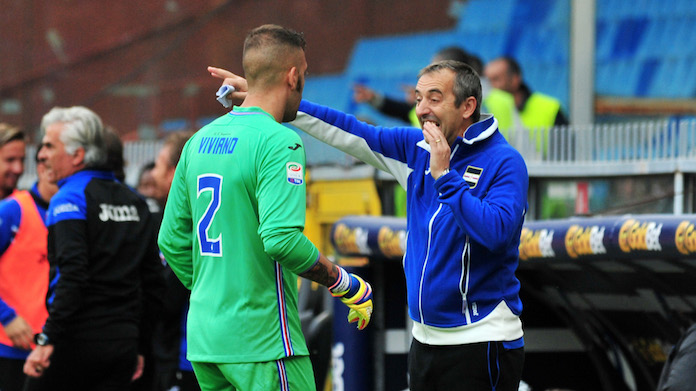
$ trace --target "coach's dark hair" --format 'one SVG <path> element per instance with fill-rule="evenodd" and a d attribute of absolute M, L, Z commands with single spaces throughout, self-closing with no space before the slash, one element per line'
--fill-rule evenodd
<path fill-rule="evenodd" d="M 468 97 L 474 97 L 476 100 L 476 108 L 472 116 L 473 121 L 477 123 L 480 119 L 480 115 L 482 94 L 482 89 L 480 79 L 477 73 L 470 65 L 457 61 L 450 60 L 446 60 L 433 63 L 427 66 L 420 71 L 418 77 L 422 77 L 423 75 L 447 69 L 453 71 L 455 75 L 453 86 L 453 92 L 455 96 L 455 107 L 459 107 Z"/>

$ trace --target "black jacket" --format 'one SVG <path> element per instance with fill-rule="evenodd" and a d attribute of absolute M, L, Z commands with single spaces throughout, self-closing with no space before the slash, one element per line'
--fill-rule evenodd
<path fill-rule="evenodd" d="M 47 299 L 49 314 L 44 330 L 50 340 L 118 339 L 139 338 L 142 348 L 149 342 L 157 312 L 161 308 L 163 287 L 162 268 L 158 253 L 154 223 L 145 201 L 127 186 L 115 180 L 113 174 L 106 171 L 82 170 L 59 182 L 60 190 L 51 201 L 47 215 L 48 237 L 48 258 L 51 265 L 50 284 Z"/>

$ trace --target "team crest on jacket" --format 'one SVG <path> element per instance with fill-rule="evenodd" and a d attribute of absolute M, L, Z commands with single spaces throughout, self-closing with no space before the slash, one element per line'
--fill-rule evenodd
<path fill-rule="evenodd" d="M 302 185 L 304 178 L 303 172 L 303 168 L 301 164 L 294 162 L 287 162 L 286 167 L 287 178 L 288 182 L 294 185 Z"/>
<path fill-rule="evenodd" d="M 469 165 L 466 169 L 463 178 L 467 183 L 471 189 L 475 188 L 477 184 L 482 173 L 483 169 Z"/>

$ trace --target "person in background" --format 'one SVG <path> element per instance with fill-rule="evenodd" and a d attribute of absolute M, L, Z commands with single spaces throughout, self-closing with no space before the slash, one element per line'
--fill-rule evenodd
<path fill-rule="evenodd" d="M 164 391 L 175 389 L 182 391 L 195 391 L 200 390 L 191 364 L 186 357 L 187 350 L 186 329 L 186 317 L 188 312 L 190 291 L 184 287 L 168 265 L 164 256 L 160 253 L 162 262 L 164 266 L 163 270 L 165 282 L 165 300 L 161 316 L 155 325 L 155 330 L 153 342 L 153 349 L 155 361 L 155 391 Z M 170 134 L 165 140 L 157 156 L 150 174 L 152 183 L 151 194 L 153 198 L 166 201 L 183 148 L 194 132 L 181 131 Z M 161 223 L 162 216 L 160 212 L 158 218 Z M 159 208 L 164 209 L 164 203 Z"/>
<path fill-rule="evenodd" d="M 146 204 L 134 191 L 116 179 L 112 171 L 104 168 L 107 163 L 107 134 L 99 116 L 87 108 L 77 106 L 68 108 L 55 107 L 44 116 L 41 123 L 43 138 L 38 157 L 45 165 L 49 181 L 59 184 L 59 191 L 52 197 L 47 214 L 47 254 L 51 269 L 47 296 L 48 316 L 41 332 L 35 336 L 36 346 L 25 361 L 24 372 L 29 376 L 24 390 L 77 390 L 128 389 L 132 380 L 142 375 L 143 359 L 139 352 L 147 349 L 151 336 L 151 327 L 161 305 L 162 278 L 150 213 Z"/>
<path fill-rule="evenodd" d="M 150 174 L 152 181 L 152 186 L 151 193 L 153 198 L 161 202 L 162 207 L 165 205 L 174 176 L 177 165 L 181 156 L 182 151 L 185 144 L 195 132 L 187 131 L 178 131 L 168 135 L 159 151 Z"/>
<path fill-rule="evenodd" d="M 155 166 L 155 162 L 151 161 L 142 166 L 141 170 L 139 174 L 136 189 L 139 193 L 147 197 L 155 197 L 155 182 L 152 176 L 152 170 Z"/>
<path fill-rule="evenodd" d="M 116 179 L 125 184 L 125 169 L 124 148 L 122 140 L 116 131 L 110 127 L 105 127 L 106 162 L 103 168 L 113 172 Z"/>
<path fill-rule="evenodd" d="M 294 119 L 301 100 L 307 68 L 304 39 L 301 34 L 277 25 L 264 25 L 252 30 L 245 39 L 243 54 L 243 68 L 249 80 L 249 93 L 242 104 L 198 131 L 185 145 L 175 172 L 165 209 L 159 236 L 160 249 L 169 265 L 191 294 L 187 324 L 188 358 L 191 362 L 202 390 L 313 390 L 315 386 L 312 366 L 300 323 L 297 299 L 297 279 L 299 275 L 328 287 L 331 293 L 349 307 L 349 321 L 357 322 L 360 330 L 366 327 L 372 315 L 372 288 L 363 279 L 334 264 L 303 235 L 306 208 L 305 153 L 302 140 L 297 133 L 280 123 Z"/>
<path fill-rule="evenodd" d="M 102 169 L 113 172 L 115 179 L 122 183 L 125 183 L 125 168 L 124 147 L 122 139 L 112 127 L 106 127 L 105 132 L 106 162 Z M 139 356 L 142 356 L 143 364 L 142 373 L 131 385 L 131 391 L 152 391 L 154 386 L 155 378 L 155 362 L 152 349 L 152 343 L 142 344 L 139 349 Z M 151 228 L 155 233 L 150 237 L 156 237 L 156 233 L 158 229 L 161 217 L 161 213 L 153 212 L 152 201 L 138 193 L 140 196 L 144 197 L 152 216 Z M 156 331 L 152 331 L 152 339 L 156 338 Z M 137 193 L 137 189 L 130 189 Z M 156 211 L 160 210 L 158 205 Z M 154 321 L 159 321 L 159 317 Z"/>
<path fill-rule="evenodd" d="M 0 391 L 21 391 L 25 381 L 23 366 L 32 346 L 34 334 L 40 332 L 48 314 L 46 309 L 45 300 L 48 287 L 49 265 L 47 258 L 47 245 L 46 212 L 50 199 L 58 190 L 57 186 L 48 180 L 44 163 L 36 159 L 38 180 L 30 190 L 17 190 L 0 203 L 0 321 L 3 326 L 0 330 Z"/>
<path fill-rule="evenodd" d="M 482 112 L 488 112 L 497 117 L 511 117 L 515 110 L 513 97 L 508 93 L 499 89 L 491 87 L 484 75 L 483 61 L 477 56 L 457 46 L 449 46 L 438 51 L 432 59 L 431 63 L 446 60 L 452 60 L 462 62 L 471 66 L 480 76 L 482 87 Z M 355 84 L 354 89 L 354 100 L 359 103 L 368 103 L 383 114 L 400 119 L 415 126 L 420 127 L 419 121 L 415 113 L 415 105 L 413 93 L 413 87 L 408 87 L 409 99 L 401 101 L 388 97 L 362 84 Z M 499 123 L 499 130 L 507 130 L 511 123 Z"/>
<path fill-rule="evenodd" d="M 394 176 L 407 191 L 408 199 L 407 226 L 409 231 L 403 264 L 406 278 L 408 310 L 413 324 L 412 331 L 413 339 L 408 359 L 409 389 L 413 391 L 485 390 L 518 391 L 524 360 L 524 343 L 521 316 L 520 283 L 515 274 L 519 261 L 520 235 L 527 208 L 528 174 L 523 157 L 499 134 L 495 117 L 480 112 L 481 86 L 478 74 L 468 65 L 455 61 L 440 61 L 421 70 L 416 88 L 416 109 L 422 129 L 406 127 L 389 128 L 369 125 L 341 112 L 305 101 L 301 102 L 297 116 L 292 125 L 328 144 Z M 220 68 L 209 67 L 209 72 L 235 88 L 232 99 L 243 98 L 248 85 L 244 79 Z"/>
<path fill-rule="evenodd" d="M 4 199 L 16 190 L 18 181 L 24 170 L 25 148 L 26 147 L 25 134 L 18 128 L 5 123 L 0 123 L 0 199 Z"/>
<path fill-rule="evenodd" d="M 548 128 L 569 123 L 562 109 L 560 101 L 555 98 L 538 92 L 532 91 L 524 81 L 521 68 L 517 61 L 511 57 L 503 56 L 489 62 L 486 66 L 484 72 L 492 87 L 512 94 L 519 119 L 510 121 L 519 123 L 512 126 L 520 125 L 527 129 L 542 128 Z"/>
<path fill-rule="evenodd" d="M 397 100 L 380 93 L 370 88 L 363 84 L 358 83 L 354 85 L 353 90 L 354 91 L 353 98 L 357 103 L 367 103 L 384 114 L 401 120 L 414 126 L 420 126 L 414 110 L 415 102 L 415 96 L 413 92 L 413 86 L 408 86 L 404 88 L 407 93 L 407 100 Z M 476 56 L 471 54 L 459 47 L 451 46 L 439 50 L 433 57 L 431 62 L 435 62 L 443 60 L 453 60 L 466 63 L 477 69 L 477 66 L 482 72 L 482 61 Z"/>

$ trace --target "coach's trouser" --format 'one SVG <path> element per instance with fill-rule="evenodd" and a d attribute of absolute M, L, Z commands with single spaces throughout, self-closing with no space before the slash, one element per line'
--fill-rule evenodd
<path fill-rule="evenodd" d="M 21 391 L 26 377 L 23 372 L 23 368 L 25 360 L 23 359 L 13 359 L 2 357 L 0 357 L 0 391 Z"/>
<path fill-rule="evenodd" d="M 54 351 L 50 359 L 50 365 L 39 378 L 28 377 L 24 391 L 52 391 L 56 390 L 87 391 L 120 391 L 129 389 L 132 376 L 134 373 L 137 361 L 137 339 L 111 339 L 109 340 L 79 340 L 59 342 L 54 347 Z"/>
<path fill-rule="evenodd" d="M 410 391 L 482 391 L 486 390 L 507 391 L 517 391 L 521 377 L 524 360 L 524 348 L 512 349 L 504 349 L 502 342 L 486 342 L 460 345 L 446 346 L 426 345 L 413 339 L 408 358 L 409 384 Z"/>

